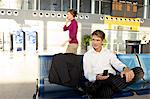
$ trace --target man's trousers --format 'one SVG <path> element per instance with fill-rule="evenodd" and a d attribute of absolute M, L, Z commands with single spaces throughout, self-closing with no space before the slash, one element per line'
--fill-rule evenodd
<path fill-rule="evenodd" d="M 132 69 L 135 75 L 132 81 L 128 82 L 127 83 L 125 77 L 121 78 L 120 74 L 116 75 L 110 74 L 109 75 L 108 79 L 104 80 L 97 80 L 93 83 L 88 84 L 91 86 L 87 86 L 87 93 L 91 94 L 94 98 L 112 98 L 113 93 L 122 89 L 126 88 L 127 86 L 132 84 L 138 80 L 142 79 L 144 75 L 143 69 L 139 67 L 136 67 Z"/>

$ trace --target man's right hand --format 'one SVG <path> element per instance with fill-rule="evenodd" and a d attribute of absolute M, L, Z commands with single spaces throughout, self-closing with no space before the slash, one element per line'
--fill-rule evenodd
<path fill-rule="evenodd" d="M 134 70 L 131 70 L 126 67 L 124 70 L 125 71 L 122 71 L 120 75 L 121 75 L 122 79 L 123 78 L 125 74 L 126 82 L 128 82 L 132 81 L 132 79 L 133 79 L 135 75 L 133 71 Z"/>
<path fill-rule="evenodd" d="M 96 76 L 96 80 L 106 80 L 109 76 L 110 75 L 104 76 L 101 75 L 103 74 L 99 74 Z"/>

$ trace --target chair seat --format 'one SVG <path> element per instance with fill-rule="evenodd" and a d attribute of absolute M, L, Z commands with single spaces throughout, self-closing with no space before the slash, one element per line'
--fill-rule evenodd
<path fill-rule="evenodd" d="M 130 89 L 134 90 L 138 95 L 149 94 L 150 94 L 150 83 L 142 80 L 141 80 L 127 87 Z"/>
<path fill-rule="evenodd" d="M 41 95 L 38 97 L 42 98 L 49 97 L 49 99 L 53 99 L 54 97 L 54 99 L 69 98 L 80 98 L 81 99 L 82 97 L 83 96 L 79 93 L 80 92 L 72 88 L 60 85 L 56 84 L 51 84 L 47 85 L 46 83 L 46 86 L 44 88 L 44 92 L 39 94 Z"/>
<path fill-rule="evenodd" d="M 135 92 L 139 95 L 141 95 L 150 94 L 150 88 L 146 89 L 142 89 Z"/>
<path fill-rule="evenodd" d="M 135 95 L 134 94 L 130 89 L 126 88 L 125 89 L 121 89 L 123 90 L 117 91 L 117 92 L 113 94 L 113 98 L 126 97 L 131 96 Z"/>

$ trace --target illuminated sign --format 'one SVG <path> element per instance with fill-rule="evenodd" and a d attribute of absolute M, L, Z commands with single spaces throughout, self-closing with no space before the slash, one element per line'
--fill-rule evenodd
<path fill-rule="evenodd" d="M 104 24 L 108 24 L 108 29 L 113 30 L 126 30 L 139 31 L 140 23 L 140 18 L 125 18 L 119 17 L 105 16 L 104 20 Z"/>

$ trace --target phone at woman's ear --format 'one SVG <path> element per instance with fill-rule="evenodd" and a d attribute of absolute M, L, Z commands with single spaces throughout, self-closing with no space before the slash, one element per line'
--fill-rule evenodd
<path fill-rule="evenodd" d="M 108 74 L 108 70 L 104 70 L 103 72 L 103 76 L 107 76 Z"/>

